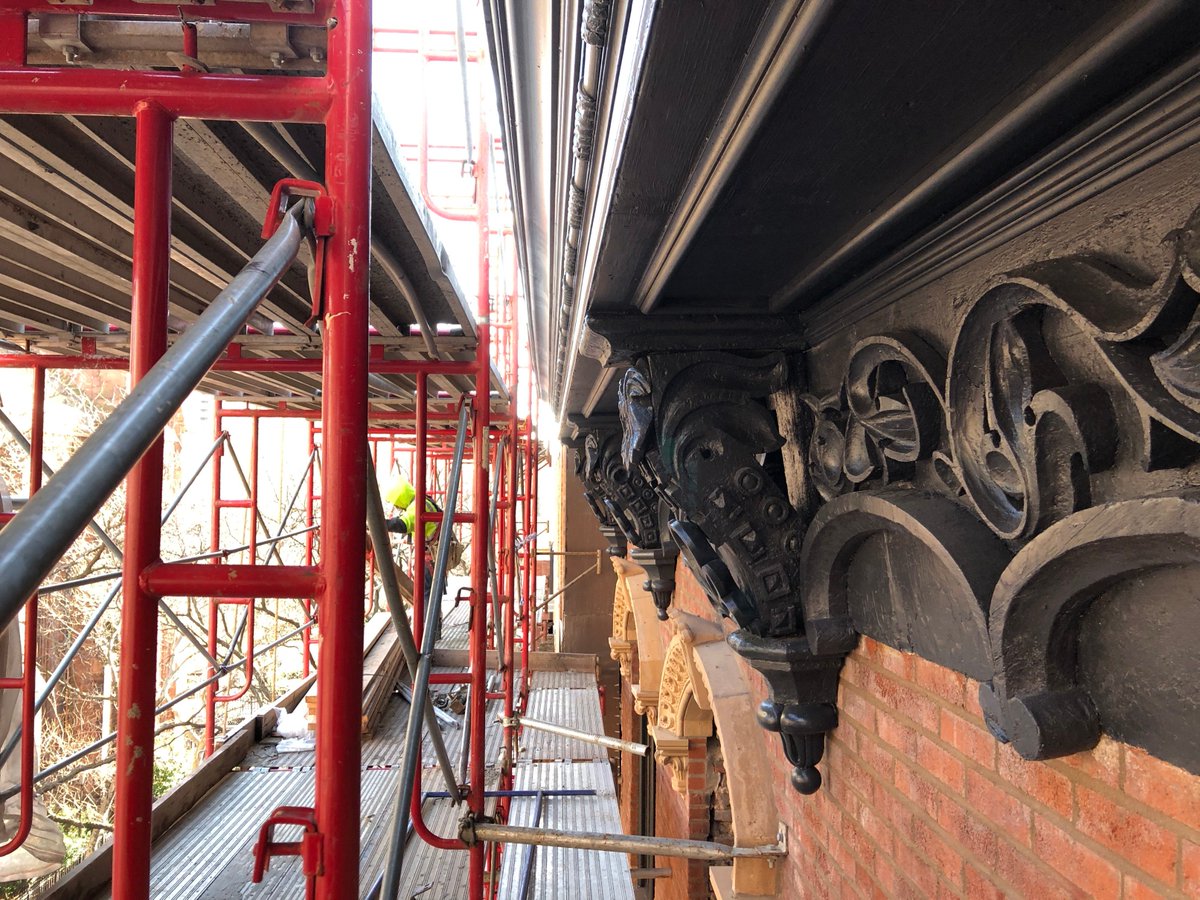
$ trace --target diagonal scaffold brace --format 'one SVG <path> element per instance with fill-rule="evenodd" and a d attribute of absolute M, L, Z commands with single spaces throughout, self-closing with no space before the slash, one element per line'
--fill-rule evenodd
<path fill-rule="evenodd" d="M 0 568 L 7 574 L 0 586 L 0 629 L 7 627 L 64 553 L 160 433 L 268 292 L 296 258 L 313 214 L 311 200 L 294 206 L 273 236 L 196 321 L 137 384 L 126 398 L 81 446 L 42 490 L 35 494 L 0 533 Z"/>

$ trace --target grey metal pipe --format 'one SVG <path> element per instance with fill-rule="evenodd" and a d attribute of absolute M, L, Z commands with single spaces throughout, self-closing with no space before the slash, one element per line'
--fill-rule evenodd
<path fill-rule="evenodd" d="M 461 780 L 465 782 L 468 778 L 468 768 L 470 748 L 470 743 L 467 737 L 471 734 L 472 722 L 472 704 L 471 699 L 472 687 L 469 683 L 464 686 L 464 738 L 460 744 L 459 771 Z"/>
<path fill-rule="evenodd" d="M 223 432 L 210 447 L 202 459 L 195 467 L 189 479 L 185 482 L 162 515 L 161 520 L 163 525 L 175 511 L 185 498 L 187 493 L 202 473 L 209 462 L 222 445 L 229 438 L 228 432 Z"/>
<path fill-rule="evenodd" d="M 7 628 L 61 556 L 153 442 L 258 305 L 296 258 L 304 230 L 294 213 L 286 215 L 272 238 L 207 308 L 197 321 L 164 355 L 48 483 L 43 487 L 0 533 L 0 570 L 6 574 L 0 585 L 0 630 Z"/>
<path fill-rule="evenodd" d="M 644 757 L 650 749 L 648 745 L 583 731 L 522 716 L 515 715 L 510 719 L 503 720 L 506 726 L 520 726 L 553 734 L 585 743 L 630 753 Z"/>
<path fill-rule="evenodd" d="M 532 876 L 537 845 L 528 845 L 528 849 L 523 861 L 519 886 L 516 896 L 518 900 L 528 900 L 532 886 Z M 532 820 L 532 828 L 540 827 L 545 796 L 545 792 L 539 790 L 536 794 L 536 800 Z"/>
<path fill-rule="evenodd" d="M 467 150 L 468 158 L 467 162 L 473 162 L 473 146 L 471 123 L 471 109 L 469 99 L 469 87 L 467 63 L 467 57 L 468 53 L 465 40 L 464 19 L 462 0 L 456 0 L 455 5 L 456 21 L 455 32 L 457 57 L 462 90 L 465 134 L 465 146 Z"/>
<path fill-rule="evenodd" d="M 421 338 L 432 358 L 443 359 L 436 343 L 436 329 L 430 322 L 415 288 L 400 263 L 377 235 L 373 233 L 371 239 L 371 252 L 383 270 L 393 281 L 403 296 L 420 330 Z M 241 126 L 257 141 L 287 170 L 295 177 L 316 182 L 323 181 L 312 165 L 281 136 L 272 124 L 245 122 Z"/>
<path fill-rule="evenodd" d="M 438 617 L 432 607 L 433 603 L 440 603 L 445 585 L 450 543 L 449 536 L 457 503 L 467 432 L 468 407 L 464 402 L 460 409 L 456 443 L 451 474 L 447 490 L 433 579 L 430 607 L 425 617 L 421 656 L 413 686 L 413 702 L 410 707 L 403 760 L 404 766 L 394 805 L 392 830 L 384 874 L 382 897 L 386 900 L 396 900 L 401 878 L 411 799 L 415 783 L 418 748 L 421 740 L 422 709 L 427 701 Z"/>
<path fill-rule="evenodd" d="M 117 583 L 94 611 L 43 686 L 34 703 L 34 714 L 39 711 L 67 670 L 89 636 L 121 590 L 121 571 L 89 579 L 79 579 L 74 582 L 66 582 L 52 587 L 59 589 L 107 580 L 116 579 Z M 192 475 L 180 489 L 160 518 L 161 525 L 167 523 L 224 439 L 223 437 L 216 441 L 200 463 L 196 466 Z M 20 724 L 0 751 L 0 765 L 7 761 L 20 741 L 21 729 Z M 100 526 L 93 521 L 94 529 L 105 539 L 109 538 Z M 172 616 L 188 637 L 194 637 L 171 612 Z M 119 562 L 123 558 L 123 552 L 113 544 L 113 550 Z M 206 646 L 201 645 L 203 656 L 211 660 Z M 160 598 L 160 606 L 166 607 L 165 601 Z M 39 595 L 47 591 L 39 589 Z M 43 463 L 44 470 L 49 468 Z"/>
<path fill-rule="evenodd" d="M 560 830 L 467 821 L 459 836 L 469 845 L 479 841 L 560 847 L 564 848 L 662 856 L 718 862 L 726 862 L 738 858 L 779 858 L 787 855 L 786 843 L 782 840 L 777 844 L 752 847 L 737 847 L 706 841 L 676 839 L 652 836 L 626 835 L 596 832 L 569 832 Z"/>
<path fill-rule="evenodd" d="M 500 606 L 501 595 L 499 590 L 495 543 L 490 540 L 488 547 L 489 581 L 492 596 L 491 613 L 493 633 L 498 650 L 498 668 L 502 673 L 505 669 L 503 654 L 505 644 Z M 505 467 L 503 462 L 507 438 L 503 437 L 498 442 L 496 456 L 498 462 L 493 475 L 489 513 L 489 534 L 495 534 L 500 480 Z"/>
<path fill-rule="evenodd" d="M 179 490 L 169 506 L 160 516 L 160 524 L 165 524 L 181 503 L 213 455 L 226 438 L 220 437 L 212 446 L 194 470 L 191 476 Z M 158 598 L 158 604 L 162 612 L 174 626 L 194 647 L 206 660 L 215 666 L 216 662 L 209 654 L 207 648 L 174 612 L 164 598 Z M 124 553 L 94 518 L 89 521 L 87 526 L 111 552 L 119 564 L 124 558 Z M 31 448 L 13 424 L 5 415 L 5 426 L 29 453 Z M 54 470 L 42 460 L 42 468 L 47 477 L 54 477 Z M 7 745 L 5 752 L 0 753 L 0 757 L 7 759 Z M 47 592 L 39 588 L 38 594 L 41 595 Z M 86 584 L 88 579 L 80 579 Z"/>
<path fill-rule="evenodd" d="M 367 517 L 368 529 L 391 619 L 399 640 L 411 681 L 415 684 L 420 661 L 420 657 L 404 607 L 395 571 L 376 471 L 369 459 L 367 465 Z M 438 763 L 449 790 L 457 803 L 458 787 L 451 759 L 445 746 L 432 700 L 427 695 L 424 714 Z"/>

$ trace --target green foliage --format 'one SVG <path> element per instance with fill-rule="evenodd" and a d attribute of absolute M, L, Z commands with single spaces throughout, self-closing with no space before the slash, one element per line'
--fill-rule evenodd
<path fill-rule="evenodd" d="M 162 760 L 155 758 L 153 772 L 153 795 L 156 800 L 165 794 L 184 778 L 187 773 L 182 765 L 176 761 L 171 759 Z"/>

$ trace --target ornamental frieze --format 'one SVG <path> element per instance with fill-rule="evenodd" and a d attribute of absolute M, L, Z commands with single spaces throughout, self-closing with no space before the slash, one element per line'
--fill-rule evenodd
<path fill-rule="evenodd" d="M 675 342 L 668 328 L 608 316 L 588 322 L 608 361 L 628 365 L 620 383 L 620 463 L 664 503 L 668 529 L 716 610 L 738 626 L 728 643 L 766 677 L 772 693 L 759 709 L 760 724 L 780 734 L 798 790 L 816 790 L 825 733 L 836 726 L 837 672 L 861 633 L 977 678 L 988 726 L 1026 758 L 1043 759 L 1084 750 L 1107 733 L 1200 772 L 1200 707 L 1186 688 L 1197 676 L 1196 658 L 1185 639 L 1200 629 L 1196 603 L 1197 459 L 1200 455 L 1200 285 L 1196 218 L 1170 236 L 1171 262 L 1154 278 L 1132 263 L 1102 254 L 1047 259 L 998 277 L 967 302 L 951 341 L 943 342 L 915 316 L 906 327 L 901 306 L 888 332 L 861 338 L 846 353 L 833 391 L 817 393 L 806 382 L 817 358 L 798 352 L 797 332 L 772 319 L 756 333 L 750 315 L 723 327 L 681 326 Z M 826 385 L 832 359 L 819 357 Z"/>

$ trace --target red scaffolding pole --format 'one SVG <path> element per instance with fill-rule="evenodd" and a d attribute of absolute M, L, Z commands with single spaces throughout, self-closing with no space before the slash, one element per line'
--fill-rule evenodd
<path fill-rule="evenodd" d="M 414 622 L 417 632 L 442 598 L 425 603 L 426 498 L 441 495 L 430 473 L 449 459 L 451 407 L 428 391 L 430 375 L 473 378 L 470 510 L 451 517 L 472 529 L 469 656 L 468 810 L 476 819 L 485 815 L 486 705 L 490 696 L 503 698 L 506 720 L 524 703 L 534 631 L 538 447 L 534 436 L 532 392 L 527 419 L 518 417 L 517 400 L 520 375 L 515 294 L 501 291 L 492 323 L 491 240 L 510 241 L 508 227 L 490 225 L 489 168 L 494 147 L 482 114 L 474 158 L 474 210 L 440 215 L 475 221 L 478 231 L 478 315 L 475 356 L 468 360 L 391 360 L 369 350 L 368 294 L 371 178 L 371 4 L 365 0 L 318 0 L 312 14 L 279 13 L 261 4 L 217 0 L 178 6 L 187 19 L 327 25 L 328 63 L 326 76 L 209 74 L 200 70 L 123 72 L 75 67 L 25 67 L 26 14 L 65 11 L 57 3 L 0 0 L 0 112 L 135 116 L 136 144 L 132 324 L 129 360 L 95 354 L 95 341 L 84 340 L 79 355 L 3 354 L 0 367 L 34 369 L 36 387 L 50 368 L 129 369 L 131 383 L 143 377 L 167 347 L 173 124 L 176 117 L 325 124 L 325 174 L 333 221 L 325 248 L 323 346 L 320 358 L 245 357 L 236 344 L 212 368 L 223 372 L 322 373 L 319 411 L 281 404 L 273 408 L 226 409 L 218 400 L 213 434 L 221 436 L 223 417 L 251 418 L 251 470 L 245 502 L 221 498 L 222 447 L 213 462 L 212 553 L 219 551 L 222 507 L 246 508 L 250 524 L 248 564 L 161 562 L 162 440 L 153 445 L 128 476 L 113 863 L 113 896 L 141 900 L 149 895 L 159 597 L 203 594 L 218 602 L 247 606 L 244 668 L 248 684 L 254 662 L 253 608 L 256 597 L 299 597 L 307 612 L 303 633 L 305 675 L 314 646 L 317 651 L 316 787 L 314 808 L 279 810 L 273 820 L 303 821 L 307 834 L 294 850 L 304 857 L 307 896 L 323 900 L 359 895 L 360 752 L 365 535 L 365 435 L 376 434 L 373 454 L 391 462 L 407 453 L 416 495 Z M 304 565 L 258 565 L 258 445 L 260 420 L 307 418 L 310 470 L 306 473 Z M 416 376 L 414 410 L 368 409 L 367 373 Z M 488 894 L 487 869 L 498 865 L 496 850 L 477 843 L 469 848 L 469 897 L 481 900 Z M 95 0 L 87 13 L 162 18 L 164 9 L 131 0 Z M 497 612 L 502 690 L 488 694 L 488 608 Z M 421 818 L 419 780 L 412 799 L 414 829 L 438 848 L 468 849 L 460 839 L 434 836 Z M 212 751 L 218 669 L 208 667 L 206 749 Z M 508 405 L 492 422 L 492 362 L 508 387 Z M 36 606 L 27 606 L 27 673 L 35 670 Z M 496 466 L 500 513 L 492 534 L 489 471 Z M 25 696 L 26 757 L 32 750 L 32 689 Z M 515 729 L 505 725 L 506 759 L 511 766 Z M 216 658 L 215 623 L 210 617 L 209 656 Z M 490 591 L 489 559 L 494 549 L 498 573 Z M 423 127 L 417 156 L 428 159 L 427 136 Z M 40 432 L 35 424 L 34 458 L 40 466 Z M 521 644 L 519 689 L 515 647 Z M 316 545 L 317 509 L 323 536 Z"/>
<path fill-rule="evenodd" d="M 327 245 L 323 383 L 322 558 L 325 586 L 318 599 L 319 637 L 315 821 L 321 844 L 313 894 L 317 900 L 340 900 L 358 895 L 359 869 L 361 687 L 366 503 L 364 436 L 367 430 L 367 383 L 372 114 L 371 103 L 371 3 L 340 0 L 335 5 L 337 25 L 330 31 L 328 77 L 335 90 L 326 126 L 325 184 L 334 205 L 334 228 Z"/>
<path fill-rule="evenodd" d="M 163 447 L 161 435 L 127 477 L 123 604 L 118 692 L 117 773 L 113 846 L 113 895 L 131 900 L 148 900 L 150 871 L 157 658 L 157 598 L 141 584 L 141 572 L 159 561 L 162 493 Z M 135 203 L 132 312 L 133 334 L 130 351 L 130 380 L 134 383 L 145 375 L 166 350 L 170 249 L 170 221 L 172 194 L 173 116 L 158 104 L 142 102 L 136 108 Z"/>

